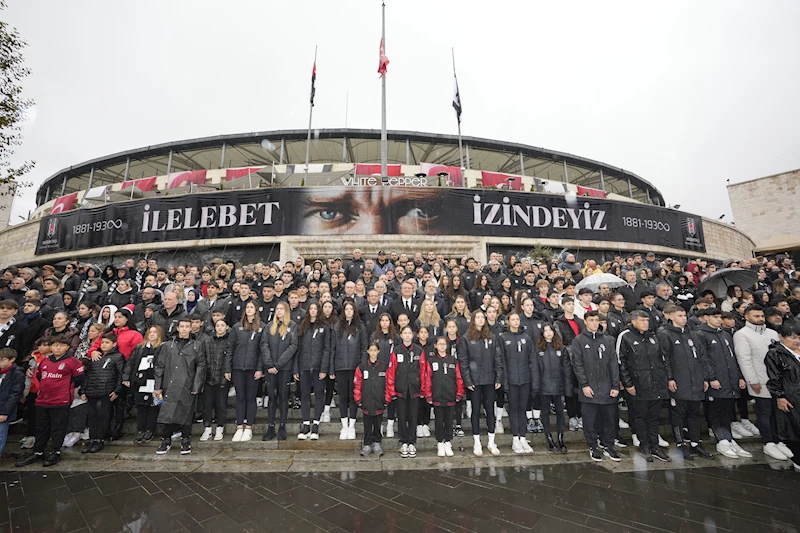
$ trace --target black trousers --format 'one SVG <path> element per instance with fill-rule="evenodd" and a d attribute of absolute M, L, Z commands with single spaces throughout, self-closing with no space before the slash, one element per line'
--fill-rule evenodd
<path fill-rule="evenodd" d="M 526 408 L 530 394 L 530 384 L 524 384 L 522 385 L 509 385 L 507 392 L 509 418 L 512 434 L 514 437 L 524 437 L 526 433 L 527 422 L 526 413 Z"/>
<path fill-rule="evenodd" d="M 464 408 L 465 400 L 461 399 L 463 400 L 456 402 L 454 409 L 455 425 L 459 427 L 462 426 L 463 418 L 463 412 Z M 438 414 L 437 417 L 438 420 Z"/>
<path fill-rule="evenodd" d="M 435 422 L 435 437 L 438 443 L 450 442 L 453 437 L 453 425 L 455 406 L 434 406 Z"/>
<path fill-rule="evenodd" d="M 717 440 L 725 440 L 729 441 L 733 440 L 731 429 L 731 423 L 736 404 L 736 400 L 732 398 L 710 398 L 706 403 L 709 425 L 712 429 Z"/>
<path fill-rule="evenodd" d="M 745 390 L 740 390 L 740 397 L 735 400 L 735 406 L 731 409 L 733 409 L 733 414 L 731 420 L 734 421 L 736 420 L 736 411 L 738 408 L 738 413 L 739 417 L 743 420 L 749 420 L 749 408 L 748 403 L 751 397 L 750 396 L 747 388 L 743 389 Z"/>
<path fill-rule="evenodd" d="M 566 397 L 566 402 L 567 414 L 569 418 L 581 417 L 581 409 L 582 405 L 579 401 L 579 394 L 575 393 L 570 397 Z M 574 390 L 578 390 L 578 385 L 577 381 L 573 376 L 573 381 L 572 385 Z"/>
<path fill-rule="evenodd" d="M 496 397 L 495 401 L 498 408 L 502 408 L 505 404 L 506 395 L 504 386 L 499 387 L 501 388 L 495 391 L 495 397 Z"/>
<path fill-rule="evenodd" d="M 182 435 L 182 439 L 189 439 L 191 436 L 191 424 L 186 425 L 176 424 L 162 424 L 162 439 L 171 439 L 172 434 L 180 431 Z"/>
<path fill-rule="evenodd" d="M 158 415 L 160 410 L 160 405 L 155 406 L 151 405 L 137 405 L 137 431 L 143 432 L 150 431 L 155 433 L 156 429 Z"/>
<path fill-rule="evenodd" d="M 52 438 L 52 451 L 60 452 L 64 440 L 69 420 L 69 415 L 70 407 L 68 405 L 61 407 L 48 407 L 36 406 L 36 431 L 34 447 L 34 452 L 39 453 L 43 453 L 47 444 L 48 440 Z"/>
<path fill-rule="evenodd" d="M 38 394 L 36 393 L 29 393 L 25 402 L 24 419 L 26 422 L 26 436 L 36 436 L 36 429 L 37 407 L 35 404 Z"/>
<path fill-rule="evenodd" d="M 315 369 L 311 371 L 310 382 L 313 386 L 315 400 L 313 421 L 319 421 L 324 410 L 325 405 L 329 405 L 333 392 L 333 381 L 327 377 L 321 380 L 319 378 L 320 369 Z M 303 415 L 304 421 L 308 419 L 304 410 Z M 331 398 L 328 398 L 328 386 L 330 389 Z M 302 383 L 302 373 L 301 375 L 301 385 Z"/>
<path fill-rule="evenodd" d="M 766 444 L 771 442 L 778 443 L 776 425 L 776 400 L 773 398 L 763 398 L 755 397 L 756 425 L 760 431 L 762 442 Z"/>
<path fill-rule="evenodd" d="M 564 400 L 562 395 L 541 395 L 540 400 L 543 412 L 542 411 L 541 420 L 545 434 L 550 434 L 550 417 L 549 408 L 551 403 L 555 406 L 557 426 L 557 430 L 558 434 L 563 434 L 565 429 L 564 408 Z"/>
<path fill-rule="evenodd" d="M 127 412 L 128 393 L 129 389 L 123 386 L 119 397 L 111 403 L 113 422 L 110 418 L 108 422 L 114 425 L 109 428 L 111 435 L 116 438 L 122 435 L 125 420 Z"/>
<path fill-rule="evenodd" d="M 396 414 L 397 410 L 396 401 L 391 401 L 388 405 L 386 410 L 387 416 L 387 420 L 390 421 L 394 421 L 397 415 Z"/>
<path fill-rule="evenodd" d="M 265 378 L 266 382 L 267 393 L 269 398 L 268 413 L 268 425 L 275 425 L 276 403 L 280 402 L 280 421 L 281 425 L 285 425 L 288 415 L 289 382 L 292 378 L 292 374 L 290 370 L 282 370 L 275 374 L 271 374 L 267 373 Z"/>
<path fill-rule="evenodd" d="M 631 396 L 627 391 L 623 390 L 622 394 L 626 402 L 628 409 L 628 422 L 632 434 L 637 434 L 636 429 L 636 406 L 635 397 Z"/>
<path fill-rule="evenodd" d="M 227 398 L 229 387 L 227 381 L 221 385 L 215 385 L 205 384 L 202 394 L 202 414 L 204 427 L 211 428 L 212 420 L 216 420 L 216 427 L 224 427 L 227 421 Z"/>
<path fill-rule="evenodd" d="M 673 399 L 670 403 L 670 413 L 673 432 L 679 443 L 682 441 L 682 428 L 687 426 L 689 439 L 691 443 L 698 444 L 701 438 L 702 401 L 677 400 Z"/>
<path fill-rule="evenodd" d="M 97 398 L 88 398 L 89 412 L 89 437 L 93 440 L 105 440 L 108 435 L 109 424 L 112 412 L 112 402 L 108 396 L 104 396 Z"/>
<path fill-rule="evenodd" d="M 418 403 L 419 407 L 417 421 L 418 425 L 428 425 L 431 420 L 431 405 L 427 403 L 424 398 L 420 398 Z"/>
<path fill-rule="evenodd" d="M 487 433 L 495 433 L 495 414 L 494 410 L 495 394 L 494 384 L 487 384 L 485 385 L 475 385 L 473 390 L 468 392 L 472 404 L 471 421 L 472 432 L 473 436 L 480 435 L 480 423 L 481 407 L 482 405 L 486 413 Z"/>
<path fill-rule="evenodd" d="M 350 370 L 342 370 L 336 372 L 336 384 L 339 395 L 339 406 L 341 418 L 350 418 L 355 419 L 357 416 L 357 411 L 358 407 L 354 400 L 354 383 L 355 369 Z"/>
<path fill-rule="evenodd" d="M 641 448 L 648 452 L 659 448 L 658 443 L 658 430 L 660 413 L 663 401 L 661 399 L 653 400 L 641 400 L 635 399 L 632 403 L 636 406 L 635 413 L 636 427 L 637 429 L 636 434 L 640 442 Z M 584 421 L 584 428 L 587 426 Z"/>
<path fill-rule="evenodd" d="M 792 451 L 794 455 L 790 460 L 796 465 L 800 465 L 800 441 L 785 441 L 786 446 Z"/>
<path fill-rule="evenodd" d="M 542 406 L 541 399 L 539 395 L 533 396 L 534 395 L 529 395 L 528 403 L 526 407 L 526 411 L 533 410 L 541 410 Z"/>
<path fill-rule="evenodd" d="M 310 403 L 312 386 L 315 394 L 315 411 L 313 420 L 318 421 L 323 410 L 324 406 L 324 389 L 325 383 L 318 378 L 319 370 L 306 370 L 299 372 L 300 381 L 299 382 L 299 388 L 302 418 L 304 423 L 311 422 L 311 408 Z"/>
<path fill-rule="evenodd" d="M 416 430 L 419 408 L 420 398 L 399 397 L 393 402 L 396 406 L 398 422 L 399 441 L 404 444 L 415 444 L 417 439 L 416 434 Z M 428 403 L 423 402 L 427 407 Z"/>
<path fill-rule="evenodd" d="M 364 431 L 363 444 L 366 446 L 381 442 L 381 426 L 383 418 L 383 413 L 376 415 L 369 415 L 365 414 L 363 415 L 364 427 Z"/>
<path fill-rule="evenodd" d="M 236 419 L 237 426 L 241 426 L 245 425 L 250 426 L 254 425 L 256 414 L 256 397 L 260 380 L 254 380 L 255 370 L 232 370 L 232 381 L 236 394 Z"/>
<path fill-rule="evenodd" d="M 613 447 L 616 433 L 614 425 L 615 418 L 614 414 L 615 408 L 615 403 L 604 404 L 582 403 L 581 408 L 583 423 L 583 430 L 586 441 L 590 448 L 596 448 L 598 436 L 603 447 Z M 602 430 L 599 434 L 598 427 Z"/>

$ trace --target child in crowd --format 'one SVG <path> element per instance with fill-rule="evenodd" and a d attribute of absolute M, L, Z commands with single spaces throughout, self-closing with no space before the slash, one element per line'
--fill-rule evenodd
<path fill-rule="evenodd" d="M 88 402 L 89 408 L 89 424 L 90 442 L 83 448 L 82 453 L 97 453 L 103 449 L 110 422 L 112 410 L 112 402 L 118 398 L 122 390 L 122 377 L 124 365 L 124 358 L 117 349 L 117 336 L 110 332 L 103 335 L 100 346 L 102 356 L 97 359 L 92 358 L 84 359 L 85 379 L 84 383 L 80 390 L 82 399 Z"/>
<path fill-rule="evenodd" d="M 435 344 L 436 352 L 427 359 L 422 386 L 422 392 L 428 403 L 433 405 L 435 417 L 435 436 L 437 440 L 437 456 L 442 457 L 450 457 L 454 455 L 451 442 L 453 437 L 453 423 L 456 403 L 462 400 L 464 396 L 464 386 L 460 371 L 460 367 L 457 356 L 448 349 L 448 340 L 444 337 L 438 337 Z"/>
<path fill-rule="evenodd" d="M 421 384 L 424 378 L 425 365 L 426 357 L 421 347 L 413 343 L 414 333 L 410 326 L 405 326 L 400 333 L 400 343 L 394 346 L 391 356 L 391 364 L 389 370 L 389 382 L 395 384 L 391 396 L 397 398 L 395 402 L 399 424 L 398 429 L 401 445 L 400 455 L 404 458 L 416 458 L 417 423 L 419 398 L 421 394 Z"/>
<path fill-rule="evenodd" d="M 431 420 L 431 406 L 423 397 L 418 403 L 419 408 L 417 422 L 417 438 L 421 438 L 430 437 L 431 434 L 429 425 Z M 434 329 L 426 326 L 420 326 L 417 332 L 416 342 L 421 348 L 423 353 L 427 359 L 435 350 L 434 344 L 435 338 L 431 338 L 430 329 Z"/>
<path fill-rule="evenodd" d="M 24 416 L 26 423 L 26 435 L 20 442 L 22 449 L 30 449 L 34 447 L 36 436 L 36 417 L 37 413 L 36 402 L 40 384 L 35 371 L 36 367 L 46 358 L 50 356 L 51 352 L 51 339 L 48 337 L 42 337 L 36 341 L 35 348 L 30 357 L 22 367 L 27 370 L 35 370 L 32 372 L 26 372 L 26 383 L 23 401 L 25 407 Z"/>
<path fill-rule="evenodd" d="M 133 441 L 137 444 L 151 441 L 155 432 L 160 405 L 155 399 L 153 394 L 155 382 L 154 362 L 156 351 L 163 342 L 164 333 L 161 326 L 150 326 L 145 333 L 145 337 L 141 343 L 135 347 L 125 366 L 123 373 L 123 385 L 129 388 L 133 396 L 137 412 L 137 435 Z"/>
<path fill-rule="evenodd" d="M 361 455 L 366 456 L 373 452 L 380 457 L 384 453 L 380 445 L 381 441 L 381 424 L 384 411 L 393 398 L 394 385 L 392 381 L 392 376 L 389 372 L 392 362 L 384 360 L 379 360 L 380 344 L 376 339 L 369 343 L 367 351 L 368 359 L 359 364 L 355 371 L 354 384 L 354 401 L 362 409 L 364 424 L 364 435 Z"/>
<path fill-rule="evenodd" d="M 15 420 L 19 402 L 23 395 L 25 384 L 25 375 L 21 368 L 15 364 L 17 353 L 14 349 L 8 348 L 2 348 L 0 351 L 0 457 L 6 442 L 10 422 Z"/>
<path fill-rule="evenodd" d="M 71 346 L 69 340 L 61 334 L 51 340 L 50 344 L 51 354 L 40 362 L 35 369 L 29 369 L 27 373 L 39 380 L 39 389 L 36 401 L 36 436 L 33 453 L 15 464 L 19 467 L 26 466 L 42 460 L 45 467 L 56 465 L 60 460 L 62 447 L 68 426 L 70 406 L 73 399 L 75 386 L 82 386 L 85 378 L 83 365 L 73 356 L 68 356 L 67 353 Z M 45 460 L 44 454 L 46 445 L 52 436 L 52 450 Z"/>

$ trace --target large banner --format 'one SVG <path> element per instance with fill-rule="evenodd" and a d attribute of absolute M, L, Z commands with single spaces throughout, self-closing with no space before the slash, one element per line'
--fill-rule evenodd
<path fill-rule="evenodd" d="M 454 189 L 435 187 L 302 187 L 259 189 L 188 195 L 125 202 L 44 217 L 41 222 L 36 253 L 42 254 L 128 244 L 189 240 L 283 235 L 396 234 L 461 235 L 609 241 L 648 244 L 704 252 L 705 247 L 701 217 L 647 205 L 593 198 L 496 190 Z"/>

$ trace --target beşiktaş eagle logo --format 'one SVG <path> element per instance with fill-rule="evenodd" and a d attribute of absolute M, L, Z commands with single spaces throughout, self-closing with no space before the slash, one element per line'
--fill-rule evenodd
<path fill-rule="evenodd" d="M 56 218 L 52 218 L 49 222 L 47 228 L 47 238 L 51 238 L 56 234 L 58 221 Z"/>
<path fill-rule="evenodd" d="M 687 218 L 686 221 L 686 225 L 687 231 L 690 236 L 695 236 L 696 234 L 696 223 L 694 218 Z"/>

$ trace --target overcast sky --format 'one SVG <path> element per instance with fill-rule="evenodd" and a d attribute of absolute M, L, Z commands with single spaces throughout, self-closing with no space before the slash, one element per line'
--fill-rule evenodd
<path fill-rule="evenodd" d="M 800 168 L 800 60 L 800 1 L 583 2 L 387 0 L 388 128 L 455 134 L 450 47 L 455 48 L 463 107 L 462 134 L 539 146 L 587 157 L 634 172 L 658 187 L 669 203 L 712 218 L 731 213 L 725 184 Z M 63 168 L 114 152 L 188 138 L 278 129 L 304 129 L 307 125 L 309 79 L 315 44 L 319 46 L 315 128 L 339 128 L 345 125 L 345 95 L 349 92 L 348 127 L 380 129 L 380 84 L 376 73 L 380 26 L 380 1 L 142 0 L 121 3 L 104 0 L 8 0 L 9 8 L 0 14 L 30 42 L 24 56 L 33 73 L 24 83 L 25 95 L 37 101 L 16 159 L 36 159 L 32 188 L 14 203 L 12 224 L 34 207 L 34 191 L 43 180 Z"/>

